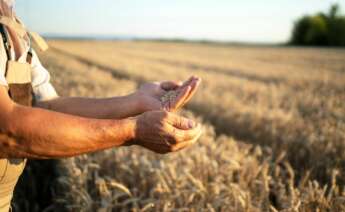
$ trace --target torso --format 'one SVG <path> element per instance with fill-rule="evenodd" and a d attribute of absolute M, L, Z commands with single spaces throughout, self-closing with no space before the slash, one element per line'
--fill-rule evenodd
<path fill-rule="evenodd" d="M 9 87 L 9 93 L 13 101 L 26 106 L 31 106 L 32 98 L 31 73 L 31 65 L 26 63 L 26 59 L 25 54 L 17 61 L 11 61 L 10 64 L 6 62 L 8 61 L 6 51 L 2 37 L 1 36 L 0 45 L 0 74 L 5 74 L 3 70 L 7 70 L 7 74 L 6 76 Z M 25 166 L 26 159 L 0 159 L 0 212 L 9 210 L 12 197 L 15 186 Z M 11 56 L 13 56 L 13 52 L 11 52 Z"/>

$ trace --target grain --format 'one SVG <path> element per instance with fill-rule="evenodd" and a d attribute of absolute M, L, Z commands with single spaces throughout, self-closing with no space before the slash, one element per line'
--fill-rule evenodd
<path fill-rule="evenodd" d="M 107 208 L 107 210 L 158 211 L 264 211 L 345 211 L 344 204 L 345 167 L 340 165 L 345 163 L 345 117 L 345 71 L 345 51 L 338 49 L 321 49 L 220 46 L 189 44 L 144 42 L 82 42 L 50 41 L 54 49 L 42 58 L 52 73 L 52 79 L 59 92 L 68 95 L 82 95 L 100 97 L 130 93 L 143 81 L 172 80 L 183 80 L 192 75 L 199 75 L 204 82 L 185 112 L 186 116 L 198 119 L 206 126 L 206 132 L 194 146 L 178 153 L 165 156 L 156 155 L 137 147 L 115 149 L 74 159 L 80 175 L 63 182 L 71 186 L 71 191 L 59 197 L 66 205 L 73 206 L 76 211 L 93 211 L 87 208 Z M 160 100 L 167 101 L 176 98 L 171 91 Z M 87 164 L 97 161 L 100 168 L 86 169 Z M 95 181 L 93 176 L 98 176 L 107 182 Z M 79 194 L 83 194 L 80 199 L 70 198 Z M 110 181 L 117 182 L 111 187 Z"/>
<path fill-rule="evenodd" d="M 174 91 L 169 91 L 161 97 L 161 102 L 165 103 L 166 102 L 174 102 L 174 100 L 175 100 L 177 96 L 177 92 L 173 90 Z"/>

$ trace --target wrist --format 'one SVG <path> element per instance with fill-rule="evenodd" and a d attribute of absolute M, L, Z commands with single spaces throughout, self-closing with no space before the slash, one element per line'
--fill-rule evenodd
<path fill-rule="evenodd" d="M 128 145 L 133 145 L 135 142 L 136 138 L 137 122 L 137 118 L 135 117 L 131 117 L 123 120 L 126 126 L 125 129 L 127 129 L 125 142 L 124 143 L 123 145 L 130 146 Z"/>
<path fill-rule="evenodd" d="M 135 113 L 135 115 L 140 114 L 144 112 L 145 112 L 145 110 L 143 106 L 142 94 L 138 92 L 135 92 L 133 93 L 128 96 L 129 100 L 133 106 Z"/>

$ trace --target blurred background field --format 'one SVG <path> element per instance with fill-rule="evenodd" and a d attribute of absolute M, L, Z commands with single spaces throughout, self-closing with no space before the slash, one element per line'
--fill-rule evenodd
<path fill-rule="evenodd" d="M 205 133 L 196 145 L 180 152 L 167 155 L 158 155 L 138 147 L 125 147 L 63 160 L 30 162 L 15 197 L 14 209 L 18 211 L 245 211 L 345 211 L 345 52 L 344 45 L 345 21 L 338 4 L 318 12 L 314 10 L 309 14 L 290 20 L 288 30 L 284 18 L 300 8 L 312 8 L 309 2 L 302 1 L 299 7 L 285 0 L 280 3 L 267 3 L 267 11 L 254 3 L 227 3 L 228 8 L 248 8 L 246 15 L 236 13 L 230 18 L 219 5 L 207 15 L 216 16 L 199 29 L 211 34 L 204 34 L 206 38 L 196 36 L 178 24 L 180 18 L 192 23 L 194 19 L 183 13 L 191 11 L 190 2 L 182 8 L 167 8 L 154 1 L 148 1 L 158 7 L 147 7 L 143 12 L 135 9 L 127 11 L 128 17 L 120 12 L 116 28 L 121 28 L 118 21 L 127 18 L 136 20 L 142 15 L 143 28 L 133 25 L 136 31 L 142 33 L 140 39 L 116 39 L 102 35 L 80 37 L 76 32 L 84 33 L 83 22 L 74 29 L 71 24 L 73 20 L 65 23 L 58 18 L 49 18 L 54 24 L 63 23 L 63 28 L 54 35 L 49 27 L 44 32 L 56 38 L 49 40 L 50 50 L 40 56 L 42 63 L 50 71 L 52 82 L 61 96 L 75 96 L 106 97 L 129 94 L 145 81 L 174 80 L 183 80 L 192 75 L 199 75 L 203 80 L 202 85 L 192 100 L 180 114 L 200 120 L 205 128 Z M 45 21 L 38 15 L 28 15 L 28 24 L 43 29 Z M 108 10 L 104 8 L 104 14 L 91 19 L 100 23 L 97 29 L 103 29 L 101 20 L 112 20 Z M 225 41 L 220 37 L 213 37 L 216 30 L 224 30 L 224 36 L 231 36 L 230 40 Z M 66 8 L 66 20 L 78 3 L 62 3 L 71 6 Z M 59 36 L 64 29 L 76 33 L 72 36 Z M 75 14 L 88 20 L 90 13 L 81 13 L 79 9 Z M 331 1 L 315 1 L 315 6 L 329 5 Z M 241 42 L 230 42 L 238 36 L 245 30 Z M 157 30 L 164 22 L 171 31 Z M 92 1 L 85 1 L 86 12 L 89 5 L 100 7 Z M 203 1 L 201 11 L 207 11 L 207 4 Z M 28 13 L 23 6 L 18 10 L 24 15 Z M 224 22 L 214 24 L 217 18 L 224 18 Z M 223 24 L 229 20 L 229 28 L 224 28 Z M 155 36 L 146 36 L 151 29 Z M 107 1 L 110 9 L 114 3 Z M 127 3 L 119 2 L 119 8 Z M 160 13 L 151 16 L 150 11 Z M 285 5 L 286 11 L 279 11 Z M 157 24 L 147 25 L 147 21 Z M 24 5 L 29 3 L 18 0 Z M 26 196 L 23 190 L 31 194 Z M 89 24 L 90 29 L 96 26 Z M 261 44 L 248 44 L 254 42 Z"/>
<path fill-rule="evenodd" d="M 49 207 L 53 210 L 58 205 L 73 211 L 110 211 L 114 210 L 153 211 L 271 211 L 281 210 L 294 211 L 313 211 L 317 209 L 335 211 L 345 210 L 344 180 L 345 170 L 345 50 L 338 49 L 238 46 L 226 46 L 182 43 L 118 41 L 74 41 L 52 40 L 49 52 L 41 57 L 44 64 L 51 72 L 53 83 L 61 95 L 99 97 L 128 94 L 144 81 L 171 79 L 184 79 L 190 75 L 197 75 L 203 78 L 202 86 L 183 114 L 198 118 L 205 126 L 205 133 L 196 145 L 186 150 L 166 156 L 160 156 L 136 147 L 115 149 L 58 162 L 62 167 L 57 174 L 57 186 L 53 191 L 54 200 Z"/>

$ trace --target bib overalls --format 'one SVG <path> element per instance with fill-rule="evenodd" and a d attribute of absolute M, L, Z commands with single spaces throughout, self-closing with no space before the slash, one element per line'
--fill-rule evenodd
<path fill-rule="evenodd" d="M 11 55 L 11 46 L 8 34 L 4 26 L 5 25 L 15 31 L 20 36 L 27 36 L 31 37 L 25 28 L 20 23 L 6 17 L 0 16 L 0 30 L 1 34 L 0 51 L 0 58 L 4 64 L 2 68 L 5 70 L 5 75 L 8 86 L 8 92 L 11 99 L 18 104 L 31 107 L 33 102 L 33 91 L 31 82 L 32 65 L 31 67 L 32 51 L 31 46 L 28 52 L 26 52 L 26 63 L 21 63 L 15 60 Z M 0 212 L 6 212 L 10 210 L 11 201 L 16 183 L 22 173 L 26 163 L 26 158 L 20 158 L 16 159 L 10 158 L 0 158 Z"/>

